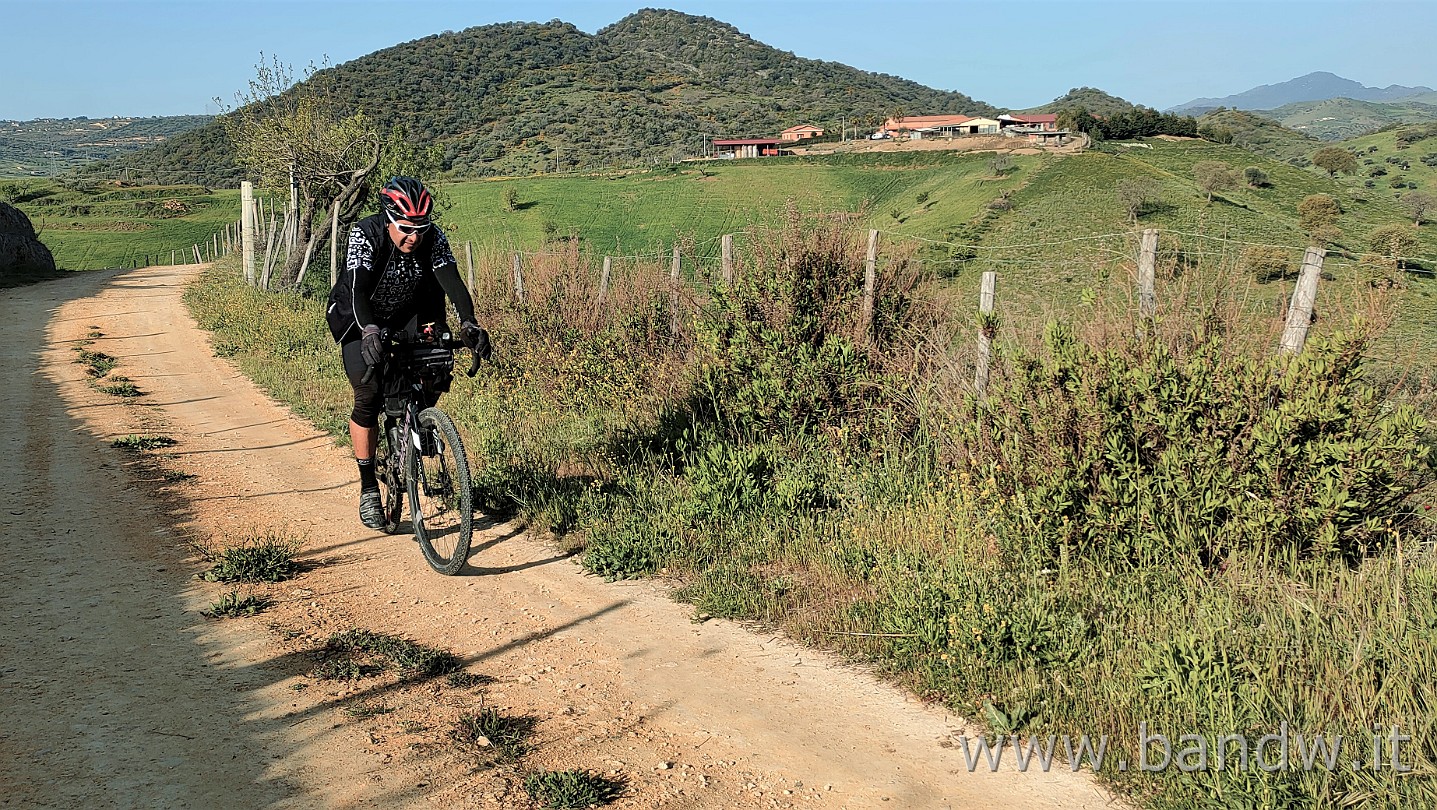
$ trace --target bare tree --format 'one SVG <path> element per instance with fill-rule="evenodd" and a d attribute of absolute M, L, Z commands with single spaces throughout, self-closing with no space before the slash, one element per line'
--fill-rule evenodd
<path fill-rule="evenodd" d="M 1414 220 L 1414 226 L 1420 226 L 1426 219 L 1428 214 L 1437 208 L 1437 197 L 1425 192 L 1418 191 L 1404 194 L 1401 198 L 1401 202 Z"/>
<path fill-rule="evenodd" d="M 1162 205 L 1161 187 L 1153 178 L 1122 178 L 1117 183 L 1117 197 L 1132 223 L 1137 223 L 1138 217 Z"/>
<path fill-rule="evenodd" d="M 1208 202 L 1212 202 L 1215 192 L 1232 188 L 1238 186 L 1238 178 L 1235 172 L 1228 164 L 1218 161 L 1200 161 L 1193 166 L 1194 177 L 1199 187 L 1206 193 Z"/>
<path fill-rule="evenodd" d="M 237 108 L 223 115 L 225 129 L 236 149 L 238 162 L 254 171 L 263 187 L 292 190 L 297 208 L 291 212 L 295 240 L 278 279 L 285 285 L 296 281 L 306 256 L 313 255 L 328 241 L 330 230 L 325 221 L 337 202 L 341 221 L 353 221 L 365 204 L 371 176 L 380 164 L 383 144 L 376 130 L 361 113 L 342 115 L 332 93 L 333 88 L 328 73 L 311 64 L 303 82 L 295 82 L 291 69 L 274 59 L 268 64 L 261 62 L 247 92 L 236 94 Z"/>

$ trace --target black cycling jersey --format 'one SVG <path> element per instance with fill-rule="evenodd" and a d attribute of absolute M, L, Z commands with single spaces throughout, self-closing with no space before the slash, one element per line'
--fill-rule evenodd
<path fill-rule="evenodd" d="M 457 264 L 445 234 L 437 225 L 432 225 L 420 247 L 407 255 L 396 249 L 388 235 L 383 213 L 361 219 L 351 230 L 344 269 L 330 293 L 327 314 L 328 325 L 336 342 L 358 338 L 365 326 L 374 325 L 393 329 L 402 328 L 418 315 L 420 323 L 445 321 L 445 295 L 452 302 L 462 322 L 475 320 L 472 300 L 458 273 Z"/>

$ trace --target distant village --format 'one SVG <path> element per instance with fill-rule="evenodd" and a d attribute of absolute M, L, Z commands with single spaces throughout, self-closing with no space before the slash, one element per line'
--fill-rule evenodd
<path fill-rule="evenodd" d="M 1070 133 L 1056 127 L 1057 114 L 1002 114 L 994 118 L 959 115 L 907 116 L 888 118 L 882 126 L 866 138 L 873 140 L 904 138 L 911 140 L 997 135 L 1022 139 L 1042 145 L 1064 145 Z M 786 148 L 810 140 L 824 137 L 827 133 L 824 128 L 810 125 L 797 125 L 786 129 L 773 138 L 713 139 L 714 157 L 726 159 L 777 156 L 788 153 Z"/>

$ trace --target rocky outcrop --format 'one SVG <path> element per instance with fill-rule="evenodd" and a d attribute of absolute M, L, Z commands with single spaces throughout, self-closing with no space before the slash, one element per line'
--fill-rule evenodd
<path fill-rule="evenodd" d="M 16 278 L 26 278 L 47 277 L 55 274 L 56 266 L 50 250 L 39 240 L 31 222 L 25 214 L 10 204 L 0 202 L 0 281 Z"/>

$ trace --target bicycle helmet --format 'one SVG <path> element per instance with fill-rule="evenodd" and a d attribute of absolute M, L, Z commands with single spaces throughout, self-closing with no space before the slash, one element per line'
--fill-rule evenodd
<path fill-rule="evenodd" d="M 416 177 L 398 176 L 390 179 L 378 194 L 381 207 L 391 219 L 403 219 L 418 223 L 427 222 L 432 210 L 433 198 L 423 184 Z"/>

